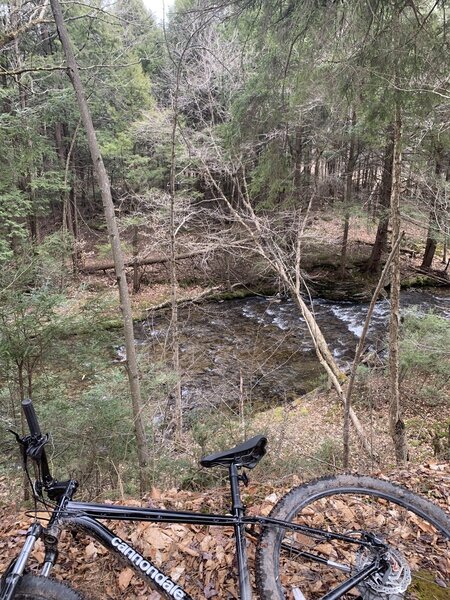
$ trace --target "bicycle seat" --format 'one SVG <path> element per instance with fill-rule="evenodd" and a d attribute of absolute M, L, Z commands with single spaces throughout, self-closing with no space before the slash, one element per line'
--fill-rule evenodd
<path fill-rule="evenodd" d="M 225 451 L 219 452 L 201 458 L 200 463 L 203 466 L 208 468 L 221 465 L 228 466 L 233 463 L 239 467 L 245 467 L 250 469 L 254 468 L 266 452 L 267 437 L 261 435 L 257 435 L 237 446 Z"/>

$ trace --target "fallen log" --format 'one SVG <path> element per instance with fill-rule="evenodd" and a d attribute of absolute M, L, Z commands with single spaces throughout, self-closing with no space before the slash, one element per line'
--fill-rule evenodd
<path fill-rule="evenodd" d="M 126 267 L 145 266 L 155 264 L 162 264 L 170 261 L 170 257 L 162 255 L 160 256 L 156 256 L 137 259 L 133 258 L 125 261 L 124 264 Z M 114 269 L 114 263 L 111 261 L 105 262 L 89 263 L 80 269 L 80 272 L 84 274 L 91 274 L 96 272 Z M 182 260 L 205 254 L 206 250 L 198 250 L 187 253 L 180 254 L 175 257 L 176 261 Z"/>
<path fill-rule="evenodd" d="M 418 273 L 422 274 L 439 283 L 442 285 L 449 286 L 450 284 L 450 280 L 446 275 L 446 271 L 442 271 L 443 275 L 441 276 L 432 271 L 420 268 L 414 268 L 413 270 Z"/>

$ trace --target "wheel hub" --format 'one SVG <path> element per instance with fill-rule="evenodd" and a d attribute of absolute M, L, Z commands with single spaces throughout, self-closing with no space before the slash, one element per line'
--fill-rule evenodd
<path fill-rule="evenodd" d="M 363 600 L 400 600 L 404 598 L 404 594 L 411 582 L 411 572 L 406 560 L 401 553 L 389 547 L 384 557 L 387 567 L 384 572 L 376 573 L 368 578 L 358 585 L 358 589 L 362 596 Z M 355 566 L 356 572 L 360 571 L 372 562 L 375 556 L 374 552 L 366 548 L 361 550 L 357 553 Z"/>

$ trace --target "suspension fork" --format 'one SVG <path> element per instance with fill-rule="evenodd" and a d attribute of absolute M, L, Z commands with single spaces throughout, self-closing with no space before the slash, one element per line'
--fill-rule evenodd
<path fill-rule="evenodd" d="M 41 572 L 41 576 L 48 577 L 58 557 L 58 544 L 61 533 L 60 520 L 65 508 L 67 504 L 72 498 L 78 486 L 77 480 L 68 480 L 70 481 L 60 483 L 61 489 L 64 490 L 58 499 L 58 506 L 53 512 L 47 528 L 43 530 L 42 538 L 45 546 L 45 555 L 43 565 Z M 53 485 L 53 491 L 60 492 L 57 488 L 58 485 L 56 481 Z"/>
<path fill-rule="evenodd" d="M 58 548 L 57 548 L 61 532 L 60 528 L 56 523 L 49 528 L 44 530 L 42 536 L 45 549 L 45 555 L 40 575 L 44 577 L 49 577 L 50 573 L 58 558 Z"/>
<path fill-rule="evenodd" d="M 25 542 L 18 556 L 11 565 L 6 574 L 0 589 L 0 600 L 11 600 L 24 572 L 27 562 L 37 540 L 42 535 L 42 526 L 38 523 L 34 523 L 28 530 Z"/>

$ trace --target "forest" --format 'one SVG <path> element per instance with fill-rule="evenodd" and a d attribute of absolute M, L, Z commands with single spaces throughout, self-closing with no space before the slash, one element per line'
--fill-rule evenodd
<path fill-rule="evenodd" d="M 450 177 L 449 7 L 445 0 L 301 0 L 177 0 L 163 24 L 156 21 L 141 0 L 91 1 L 3 0 L 0 4 L 0 390 L 1 446 L 6 457 L 0 471 L 19 496 L 22 484 L 13 440 L 4 429 L 22 430 L 21 398 L 32 397 L 55 442 L 53 462 L 77 474 L 85 489 L 98 495 L 137 494 L 156 486 L 198 489 L 221 481 L 198 468 L 199 456 L 267 430 L 277 451 L 266 464 L 266 481 L 303 472 L 314 475 L 349 467 L 373 470 L 449 457 L 450 421 L 449 227 Z"/>
<path fill-rule="evenodd" d="M 246 598 L 256 589 L 261 600 L 284 596 L 288 584 L 296 600 L 326 598 L 445 600 L 449 589 L 448 523 L 450 435 L 450 6 L 447 0 L 176 0 L 159 22 L 144 0 L 0 0 L 0 451 L 0 597 L 22 561 L 10 562 L 35 534 L 26 574 L 12 591 L 18 600 L 78 600 L 83 596 L 116 599 L 160 598 L 136 576 L 148 571 L 160 577 L 168 598 Z M 88 505 L 69 514 L 77 479 L 77 501 L 114 502 L 112 510 L 193 510 L 196 519 L 117 524 L 110 546 L 63 533 L 60 526 L 89 520 Z M 200 468 L 200 457 L 235 446 L 259 433 L 267 437 L 269 450 L 261 463 L 266 438 L 254 436 L 255 460 L 246 459 L 251 481 L 229 469 L 243 502 L 234 495 L 230 511 L 225 469 Z M 32 495 L 13 433 L 27 449 L 45 442 L 49 465 L 40 459 Z M 21 402 L 32 398 L 44 434 L 29 436 Z M 237 579 L 234 534 L 248 553 L 252 573 Z M 116 569 L 104 547 L 120 552 L 126 564 Z M 340 594 L 327 595 L 337 581 L 353 580 Z M 221 514 L 205 528 L 205 513 Z M 286 563 L 275 553 L 288 549 Z"/>

